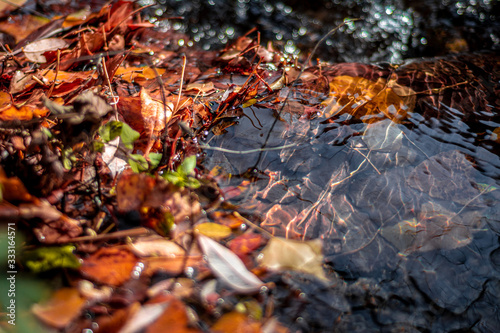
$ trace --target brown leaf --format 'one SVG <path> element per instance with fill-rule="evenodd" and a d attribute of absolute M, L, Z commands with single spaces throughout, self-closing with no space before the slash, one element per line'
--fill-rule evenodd
<path fill-rule="evenodd" d="M 52 296 L 50 300 L 43 304 L 36 304 L 32 306 L 32 311 L 38 319 L 46 324 L 58 329 L 62 329 L 66 326 L 81 313 L 83 306 L 85 305 L 86 299 L 80 295 L 77 289 L 73 288 L 63 288 L 56 291 Z"/>
<path fill-rule="evenodd" d="M 158 272 L 167 273 L 171 275 L 177 275 L 183 273 L 187 267 L 196 267 L 200 265 L 202 261 L 202 256 L 188 256 L 187 259 L 184 255 L 183 257 L 153 257 L 145 258 L 142 260 L 145 264 L 145 268 L 143 272 L 146 276 L 150 276 Z"/>
<path fill-rule="evenodd" d="M 119 109 L 125 121 L 134 129 L 141 133 L 141 138 L 147 141 L 144 148 L 144 155 L 147 155 L 155 142 L 159 136 L 160 132 L 164 130 L 167 123 L 172 116 L 174 109 L 174 103 L 167 101 L 165 104 L 162 102 L 151 98 L 146 89 L 142 88 L 139 97 L 121 98 L 118 104 Z"/>
<path fill-rule="evenodd" d="M 245 314 L 238 312 L 234 311 L 224 314 L 211 328 L 211 332 L 216 333 L 258 333 L 262 332 L 261 325 L 260 323 L 249 317 Z"/>
<path fill-rule="evenodd" d="M 7 177 L 2 167 L 0 165 L 0 187 L 3 199 L 9 202 L 19 202 L 17 201 L 26 202 L 31 202 L 38 200 L 29 193 L 20 179 L 16 177 L 12 177 L 8 178 Z"/>
<path fill-rule="evenodd" d="M 127 249 L 113 248 L 102 248 L 88 258 L 84 259 L 80 269 L 81 273 L 87 278 L 99 283 L 112 285 L 113 286 L 119 286 L 131 278 L 131 273 L 137 262 L 137 257 L 128 250 Z"/>
<path fill-rule="evenodd" d="M 360 120 L 367 123 L 372 123 L 383 119 L 388 118 L 396 122 L 400 122 L 406 119 L 408 113 L 412 111 L 415 105 L 416 95 L 410 88 L 403 87 L 394 82 L 380 78 L 376 81 L 371 81 L 364 78 L 347 76 L 335 76 L 330 83 L 330 97 L 321 104 L 326 105 L 324 112 L 325 117 L 330 117 L 347 113 Z"/>
<path fill-rule="evenodd" d="M 27 59 L 32 62 L 39 63 L 46 63 L 47 61 L 44 55 L 45 52 L 66 48 L 69 44 L 64 40 L 60 38 L 47 38 L 45 39 L 41 39 L 28 44 L 23 47 L 23 51 Z"/>

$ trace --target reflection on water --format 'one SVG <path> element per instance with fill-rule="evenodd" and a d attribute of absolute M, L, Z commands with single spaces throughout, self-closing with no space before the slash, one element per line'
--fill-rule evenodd
<path fill-rule="evenodd" d="M 323 114 L 312 121 L 296 113 L 282 113 L 266 147 L 293 146 L 285 149 L 245 155 L 210 152 L 206 162 L 208 167 L 220 166 L 228 173 L 238 176 L 254 165 L 256 179 L 240 196 L 231 198 L 273 234 L 300 239 L 321 238 L 324 242 L 325 258 L 344 281 L 328 291 L 352 305 L 337 327 L 341 331 L 364 331 L 376 328 L 426 330 L 440 332 L 465 329 L 488 331 L 500 326 L 500 318 L 492 310 L 500 305 L 496 296 L 500 290 L 499 248 L 500 216 L 500 169 L 498 131 L 500 124 L 498 94 L 500 74 L 498 56 L 477 54 L 437 60 L 412 62 L 396 68 L 348 64 L 337 64 L 324 69 L 324 73 L 333 77 L 360 77 L 374 84 L 356 79 L 355 89 L 341 87 L 330 78 L 331 94 L 324 97 Z M 227 134 L 211 138 L 210 145 L 239 151 L 262 148 L 276 116 L 271 110 L 248 108 L 237 126 L 229 127 Z M 384 78 L 385 87 L 402 97 L 411 90 L 397 89 L 398 85 L 410 88 L 415 95 L 411 105 L 398 105 L 376 102 L 380 114 L 374 118 L 374 107 L 359 101 L 361 95 L 372 101 L 382 94 L 377 84 Z M 381 109 L 405 109 L 404 117 L 393 118 Z M 243 179 L 234 175 L 224 186 L 240 185 Z M 361 82 L 365 90 L 378 89 L 372 96 L 356 90 Z M 386 93 L 385 102 L 398 100 Z"/>
<path fill-rule="evenodd" d="M 330 30 L 347 18 L 357 18 L 362 20 L 343 26 L 340 33 L 327 40 L 325 44 L 320 46 L 319 54 L 325 59 L 332 61 L 354 61 L 365 62 L 384 61 L 399 64 L 403 59 L 411 57 L 443 55 L 452 52 L 475 51 L 496 48 L 500 46 L 500 17 L 500 5 L 498 1 L 482 0 L 451 1 L 447 0 L 405 1 L 386 0 L 382 1 L 359 0 L 355 1 L 324 0 L 308 1 L 286 0 L 277 2 L 266 0 L 195 0 L 187 1 L 165 0 L 160 1 L 140 0 L 141 4 L 157 4 L 145 12 L 149 19 L 165 29 L 173 29 L 190 35 L 192 41 L 206 49 L 218 49 L 229 41 L 244 34 L 253 27 L 257 27 L 261 34 L 263 41 L 271 41 L 281 46 L 285 52 L 292 53 L 307 52 Z M 184 19 L 165 20 L 161 18 L 184 16 Z"/>

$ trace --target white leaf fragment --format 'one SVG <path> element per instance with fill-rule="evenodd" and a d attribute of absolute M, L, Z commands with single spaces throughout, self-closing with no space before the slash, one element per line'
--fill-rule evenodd
<path fill-rule="evenodd" d="M 221 280 L 227 286 L 240 293 L 251 293 L 259 290 L 263 283 L 258 277 L 249 271 L 239 257 L 231 251 L 210 238 L 206 236 L 199 234 L 198 239 L 199 244 L 203 252 L 207 257 L 207 261 L 215 276 Z"/>

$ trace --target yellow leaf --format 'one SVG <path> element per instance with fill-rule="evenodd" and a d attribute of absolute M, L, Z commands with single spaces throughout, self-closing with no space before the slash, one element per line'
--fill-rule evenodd
<path fill-rule="evenodd" d="M 260 265 L 272 270 L 294 270 L 306 272 L 326 281 L 327 279 L 322 267 L 323 262 L 322 247 L 322 242 L 318 239 L 304 242 L 302 241 L 293 240 L 277 237 L 273 237 L 268 243 L 261 253 L 260 260 Z"/>
<path fill-rule="evenodd" d="M 222 239 L 228 237 L 232 232 L 230 228 L 228 226 L 210 222 L 205 222 L 207 223 L 202 223 L 195 226 L 195 231 L 213 239 Z"/>

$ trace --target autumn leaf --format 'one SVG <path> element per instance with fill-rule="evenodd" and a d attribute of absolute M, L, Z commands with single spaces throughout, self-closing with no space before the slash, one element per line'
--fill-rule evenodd
<path fill-rule="evenodd" d="M 238 256 L 228 249 L 210 238 L 200 234 L 198 236 L 198 241 L 203 252 L 207 257 L 208 263 L 213 272 L 224 284 L 240 293 L 253 293 L 260 289 L 263 283 L 252 273 L 248 270 Z"/>
<path fill-rule="evenodd" d="M 232 232 L 230 228 L 227 226 L 215 223 L 210 222 L 207 222 L 196 225 L 194 229 L 197 233 L 199 233 L 216 240 L 223 239 L 231 235 Z"/>
<path fill-rule="evenodd" d="M 148 155 L 152 147 L 161 132 L 165 129 L 166 125 L 172 116 L 174 109 L 174 104 L 168 101 L 165 103 L 151 98 L 146 89 L 142 88 L 139 97 L 134 97 L 122 98 L 118 104 L 121 113 L 126 123 L 141 134 L 141 138 L 147 141 L 144 150 L 144 155 Z"/>
<path fill-rule="evenodd" d="M 371 81 L 360 77 L 340 76 L 336 76 L 330 82 L 330 97 L 321 103 L 326 106 L 323 112 L 325 117 L 337 116 L 346 113 L 366 123 L 372 123 L 387 118 L 399 123 L 407 118 L 407 114 L 413 110 L 416 98 L 416 93 L 409 88 L 403 87 L 391 81 L 389 82 L 380 77 L 377 81 Z"/>
<path fill-rule="evenodd" d="M 223 315 L 211 328 L 211 332 L 218 333 L 232 333 L 236 332 L 247 333 L 258 333 L 262 332 L 261 324 L 245 314 L 236 311 L 232 311 Z"/>
<path fill-rule="evenodd" d="M 84 259 L 79 271 L 87 278 L 99 283 L 115 286 L 119 286 L 131 278 L 131 273 L 137 262 L 137 257 L 132 253 L 129 250 L 116 248 L 102 248 L 89 257 Z"/>
<path fill-rule="evenodd" d="M 313 275 L 322 280 L 327 280 L 327 279 L 322 267 L 323 262 L 322 247 L 322 242 L 318 239 L 310 241 L 298 241 L 277 237 L 273 237 L 268 243 L 259 256 L 260 264 L 268 269 L 277 271 L 288 270 L 295 270 L 305 272 Z"/>
<path fill-rule="evenodd" d="M 58 290 L 57 290 L 47 302 L 33 305 L 32 311 L 38 319 L 48 325 L 58 329 L 62 329 L 65 327 L 74 319 L 79 315 L 85 305 L 86 299 L 80 295 L 77 289 L 73 288 L 63 288 Z"/>

